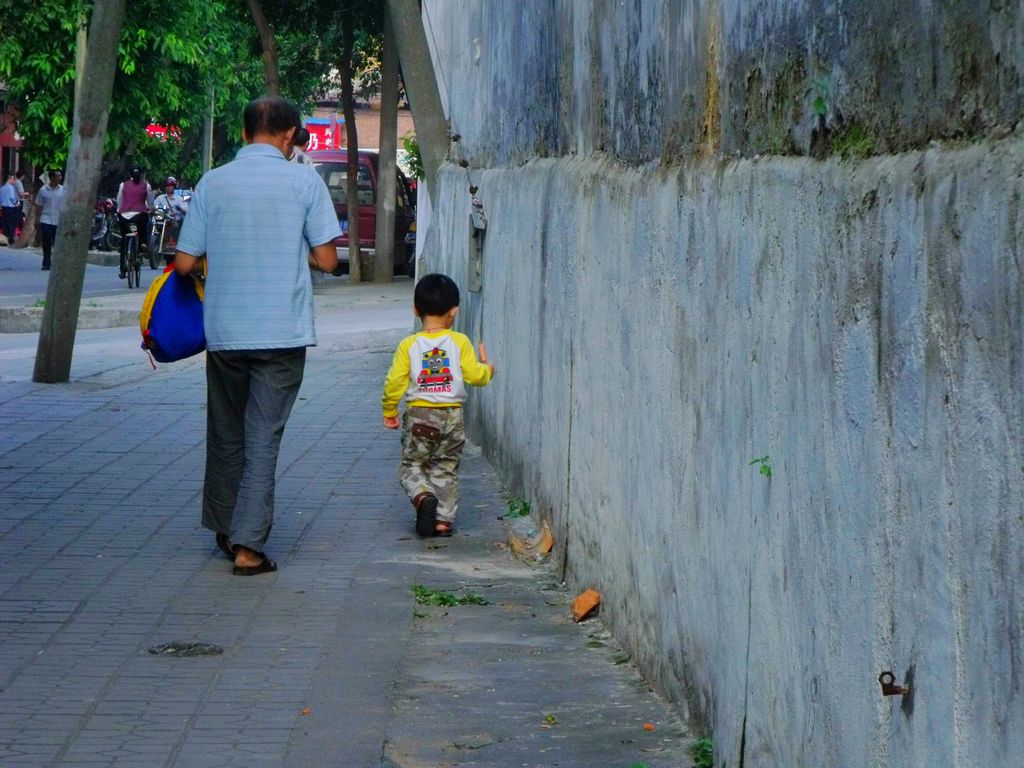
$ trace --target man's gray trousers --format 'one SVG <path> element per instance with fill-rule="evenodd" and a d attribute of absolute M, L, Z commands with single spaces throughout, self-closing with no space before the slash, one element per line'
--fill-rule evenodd
<path fill-rule="evenodd" d="M 302 382 L 306 348 L 293 349 L 208 352 L 206 368 L 208 390 L 207 447 L 202 524 L 212 531 L 228 535 L 232 546 L 239 545 L 261 553 L 273 523 L 276 464 L 283 432 Z"/>

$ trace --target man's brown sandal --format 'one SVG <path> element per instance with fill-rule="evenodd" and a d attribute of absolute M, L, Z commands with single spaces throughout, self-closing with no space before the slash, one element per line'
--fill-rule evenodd
<path fill-rule="evenodd" d="M 438 520 L 436 523 L 434 536 L 443 537 L 451 537 L 453 534 L 453 523 L 446 521 Z"/>

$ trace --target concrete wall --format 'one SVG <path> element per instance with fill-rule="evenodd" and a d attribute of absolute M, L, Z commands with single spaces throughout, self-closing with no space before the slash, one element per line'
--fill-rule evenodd
<path fill-rule="evenodd" d="M 436 50 L 442 98 L 450 98 L 450 115 L 462 136 L 462 152 L 476 165 L 517 164 L 536 157 L 603 152 L 632 163 L 654 160 L 668 163 L 705 150 L 728 155 L 811 154 L 814 130 L 822 128 L 813 102 L 823 99 L 825 136 L 818 142 L 816 155 L 841 150 L 855 128 L 877 153 L 924 147 L 932 139 L 969 139 L 1002 134 L 1024 116 L 1024 2 L 1018 0 L 552 0 L 485 2 L 477 0 L 429 0 L 425 3 L 428 38 Z"/>
<path fill-rule="evenodd" d="M 437 249 L 423 263 L 469 285 L 469 184 L 477 185 L 488 215 L 482 292 L 463 294 L 462 329 L 487 343 L 499 375 L 470 405 L 471 430 L 511 485 L 553 521 L 564 571 L 574 586 L 597 586 L 605 595 L 603 615 L 653 681 L 715 738 L 718 766 L 1007 766 L 1024 764 L 1024 657 L 1024 235 L 1022 135 L 853 161 L 788 157 L 729 159 L 723 150 L 756 151 L 734 116 L 747 110 L 729 86 L 745 51 L 757 51 L 764 82 L 775 82 L 786 47 L 778 25 L 799 31 L 830 12 L 842 33 L 831 50 L 848 83 L 873 67 L 870 45 L 850 29 L 872 2 L 851 16 L 834 3 L 473 3 L 427 2 L 425 17 L 450 114 L 469 168 L 446 165 L 432 202 Z M 912 8 L 923 18 L 991 17 L 988 52 L 1020 40 L 1022 5 L 994 3 L 908 3 L 870 18 L 907 41 L 918 39 Z M 941 75 L 932 94 L 878 114 L 878 145 L 918 145 L 959 125 L 960 114 L 941 106 Z M 950 88 L 949 100 L 982 98 L 993 122 L 1020 113 L 1020 82 L 1003 91 L 1000 70 L 986 70 L 980 89 Z M 877 676 L 888 668 L 913 690 L 910 696 L 882 698 Z M 718 40 L 713 79 L 697 66 L 707 34 Z M 920 32 L 939 74 L 949 53 L 932 33 Z M 718 103 L 718 123 L 686 108 L 690 101 Z M 690 131 L 672 144 L 664 126 L 673 121 Z M 773 471 L 768 479 L 749 462 L 767 454 Z"/>

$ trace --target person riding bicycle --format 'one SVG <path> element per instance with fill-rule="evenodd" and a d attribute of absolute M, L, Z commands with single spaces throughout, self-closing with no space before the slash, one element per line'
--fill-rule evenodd
<path fill-rule="evenodd" d="M 181 221 L 184 217 L 188 210 L 188 205 L 186 201 L 175 194 L 177 183 L 176 178 L 172 176 L 168 176 L 165 180 L 164 187 L 164 192 L 157 196 L 155 200 L 155 207 L 158 209 L 163 208 L 169 210 L 176 221 Z"/>
<path fill-rule="evenodd" d="M 117 193 L 117 204 L 118 220 L 122 236 L 120 251 L 120 267 L 119 276 L 123 279 L 127 276 L 126 257 L 126 243 L 130 225 L 134 224 L 139 234 L 138 244 L 141 252 L 142 248 L 147 247 L 143 233 L 148 233 L 148 214 L 153 205 L 154 200 L 151 186 L 144 180 L 142 168 L 135 164 L 129 171 L 130 178 L 122 182 Z"/>

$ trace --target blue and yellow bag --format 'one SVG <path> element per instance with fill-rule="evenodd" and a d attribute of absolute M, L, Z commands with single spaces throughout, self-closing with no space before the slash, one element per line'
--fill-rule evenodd
<path fill-rule="evenodd" d="M 203 283 L 194 276 L 182 277 L 175 272 L 173 266 L 168 266 L 164 273 L 153 281 L 146 294 L 140 316 L 140 329 L 143 337 L 142 348 L 158 362 L 167 363 L 187 358 L 205 350 L 206 344 L 203 322 Z"/>

